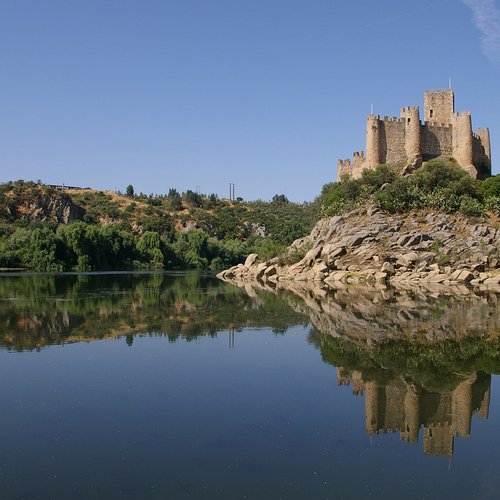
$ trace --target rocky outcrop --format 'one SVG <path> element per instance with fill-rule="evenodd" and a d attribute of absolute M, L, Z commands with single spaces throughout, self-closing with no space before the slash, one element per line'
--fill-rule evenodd
<path fill-rule="evenodd" d="M 73 202 L 71 198 L 63 193 L 57 193 L 50 194 L 38 194 L 37 196 L 15 205 L 15 214 L 11 214 L 16 218 L 26 218 L 31 221 L 37 221 L 41 222 L 50 221 L 58 223 L 67 224 L 74 221 L 82 219 L 85 213 L 84 209 Z"/>
<path fill-rule="evenodd" d="M 362 207 L 343 215 L 320 220 L 307 237 L 295 241 L 284 255 L 262 263 L 255 254 L 244 263 L 219 273 L 219 277 L 226 280 L 247 281 L 258 280 L 263 282 L 300 281 L 323 282 L 333 288 L 348 284 L 390 284 L 409 288 L 426 284 L 439 284 L 444 285 L 463 284 L 500 289 L 500 220 L 492 218 L 470 219 L 457 214 L 446 214 L 434 212 L 419 212 L 392 215 L 372 207 Z"/>

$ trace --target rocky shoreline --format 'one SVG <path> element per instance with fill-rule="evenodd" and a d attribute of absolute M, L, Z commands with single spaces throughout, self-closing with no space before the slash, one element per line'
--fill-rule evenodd
<path fill-rule="evenodd" d="M 305 281 L 320 282 L 334 288 L 355 284 L 390 285 L 399 287 L 464 285 L 489 289 L 500 289 L 500 219 L 496 217 L 468 218 L 459 214 L 445 214 L 438 212 L 412 212 L 405 214 L 389 214 L 375 207 L 361 207 L 342 215 L 320 220 L 308 236 L 295 241 L 283 255 L 264 262 L 260 261 L 257 254 L 250 254 L 244 263 L 219 273 L 218 277 L 226 281 L 247 282 L 257 281 L 271 284 L 283 281 Z"/>

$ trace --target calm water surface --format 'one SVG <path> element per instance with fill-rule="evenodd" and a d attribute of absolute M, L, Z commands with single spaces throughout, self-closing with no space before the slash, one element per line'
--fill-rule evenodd
<path fill-rule="evenodd" d="M 250 287 L 238 287 L 196 274 L 122 274 L 114 275 L 25 275 L 0 277 L 0 498 L 472 498 L 497 498 L 500 487 L 500 406 L 498 373 L 500 369 L 500 297 L 494 294 L 471 295 L 460 289 L 455 297 L 432 291 L 421 293 L 367 289 L 328 291 L 303 287 L 280 291 Z"/>

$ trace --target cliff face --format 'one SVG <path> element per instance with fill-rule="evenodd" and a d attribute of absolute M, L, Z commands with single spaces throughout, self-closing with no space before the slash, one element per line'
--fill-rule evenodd
<path fill-rule="evenodd" d="M 22 206 L 29 219 L 35 221 L 53 221 L 59 223 L 67 224 L 76 220 L 82 219 L 85 213 L 83 209 L 77 205 L 68 197 L 58 193 L 54 195 L 41 195 Z"/>
<path fill-rule="evenodd" d="M 347 283 L 388 283 L 411 287 L 417 284 L 446 284 L 467 283 L 492 287 L 500 287 L 500 220 L 492 218 L 469 219 L 457 214 L 445 214 L 434 212 L 419 212 L 392 215 L 371 207 L 363 207 L 343 215 L 320 220 L 307 237 L 295 241 L 283 256 L 261 263 L 256 255 L 249 256 L 246 262 L 219 274 L 219 278 L 233 280 L 258 280 L 266 282 L 290 281 L 312 281 L 323 282 L 334 287 Z"/>
<path fill-rule="evenodd" d="M 12 194 L 6 198 L 7 202 L 3 204 L 4 210 L 3 218 L 10 220 L 26 220 L 32 222 L 52 222 L 60 224 L 67 224 L 74 221 L 82 219 L 85 214 L 85 210 L 81 207 L 73 202 L 71 198 L 64 193 L 54 191 L 46 193 L 39 189 L 34 189 L 30 193 Z"/>

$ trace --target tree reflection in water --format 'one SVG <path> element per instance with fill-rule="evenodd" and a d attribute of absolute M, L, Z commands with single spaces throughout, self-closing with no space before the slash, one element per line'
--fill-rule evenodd
<path fill-rule="evenodd" d="M 135 335 L 165 336 L 168 341 L 193 340 L 200 336 L 215 336 L 220 332 L 228 333 L 230 347 L 235 346 L 235 333 L 248 328 L 269 328 L 278 335 L 294 325 L 312 325 L 308 340 L 320 351 L 323 361 L 337 367 L 337 384 L 351 386 L 354 394 L 365 396 L 366 431 L 371 435 L 388 432 L 399 432 L 402 440 L 413 443 L 423 437 L 424 453 L 452 456 L 455 436 L 465 437 L 470 434 L 472 416 L 488 418 L 491 374 L 500 372 L 500 320 L 498 296 L 494 293 L 472 293 L 469 289 L 412 291 L 363 288 L 328 290 L 303 283 L 277 283 L 272 287 L 258 284 L 234 286 L 205 275 L 195 273 L 175 274 L 152 273 L 144 274 L 5 275 L 0 278 L 0 346 L 13 351 L 40 349 L 48 345 L 122 337 L 132 349 Z"/>

